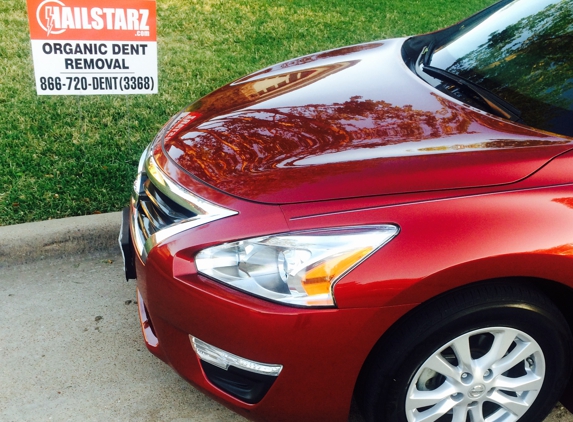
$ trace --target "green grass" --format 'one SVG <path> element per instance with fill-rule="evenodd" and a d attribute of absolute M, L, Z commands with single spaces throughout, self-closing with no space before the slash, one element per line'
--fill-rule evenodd
<path fill-rule="evenodd" d="M 289 0 L 280 2 L 257 0 L 158 0 L 159 94 L 145 96 L 37 97 L 35 91 L 25 0 L 2 0 L 0 8 L 0 225 L 120 210 L 127 204 L 140 153 L 166 120 L 184 106 L 221 85 L 268 65 L 304 54 L 350 44 L 435 30 L 453 23 L 492 3 L 492 0 L 378 0 Z"/>

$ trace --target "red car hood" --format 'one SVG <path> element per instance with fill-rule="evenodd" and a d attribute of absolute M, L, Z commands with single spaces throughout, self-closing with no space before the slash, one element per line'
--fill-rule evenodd
<path fill-rule="evenodd" d="M 528 176 L 557 154 L 572 147 L 571 140 L 536 131 L 480 112 L 445 96 L 421 80 L 405 67 L 399 51 L 404 40 L 390 40 L 353 46 L 312 55 L 279 64 L 243 78 L 217 90 L 188 107 L 164 129 L 161 135 L 164 151 L 175 164 L 196 178 L 231 195 L 254 201 L 279 204 L 400 193 L 508 184 Z"/>

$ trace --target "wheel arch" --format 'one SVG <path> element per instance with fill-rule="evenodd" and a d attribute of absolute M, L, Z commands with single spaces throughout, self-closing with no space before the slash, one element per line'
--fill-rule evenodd
<path fill-rule="evenodd" d="M 389 348 L 398 336 L 403 334 L 403 328 L 407 321 L 413 318 L 427 307 L 440 300 L 455 295 L 464 290 L 469 290 L 488 285 L 498 289 L 503 293 L 504 286 L 509 284 L 521 286 L 538 291 L 554 304 L 564 318 L 571 334 L 573 336 L 573 292 L 573 288 L 559 282 L 547 279 L 535 277 L 521 277 L 505 277 L 486 279 L 462 285 L 436 295 L 422 302 L 399 318 L 390 328 L 383 333 L 373 347 L 363 363 L 362 367 L 355 384 L 354 395 L 357 396 L 361 394 L 359 390 L 360 381 L 370 370 L 378 353 L 385 348 Z M 570 373 L 567 387 L 560 401 L 569 410 L 573 412 L 573 373 Z"/>

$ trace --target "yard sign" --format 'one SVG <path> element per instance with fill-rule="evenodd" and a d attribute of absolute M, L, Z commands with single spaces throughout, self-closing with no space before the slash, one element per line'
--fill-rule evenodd
<path fill-rule="evenodd" d="M 37 95 L 90 95 L 113 94 L 152 94 L 158 92 L 157 68 L 156 15 L 156 0 L 27 0 Z"/>

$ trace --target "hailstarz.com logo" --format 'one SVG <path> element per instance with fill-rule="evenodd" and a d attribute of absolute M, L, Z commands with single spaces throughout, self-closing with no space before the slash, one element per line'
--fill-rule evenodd
<path fill-rule="evenodd" d="M 47 36 L 62 34 L 68 29 L 75 30 L 102 30 L 125 31 L 137 31 L 137 35 L 142 36 L 149 35 L 150 28 L 148 22 L 150 11 L 147 9 L 96 7 L 69 7 L 59 0 L 46 0 L 38 5 L 36 12 L 36 18 L 39 26 L 46 32 Z"/>

